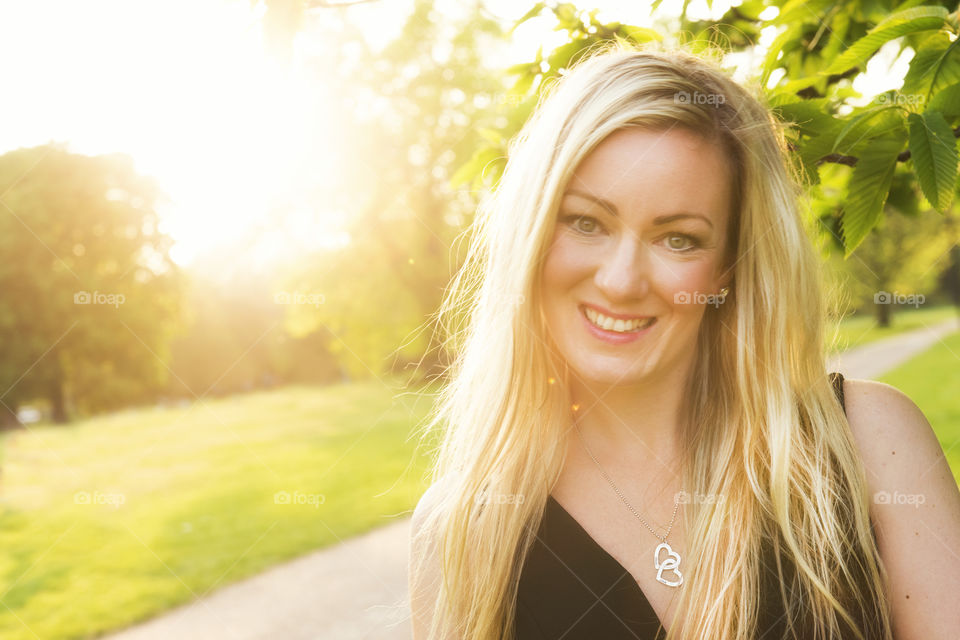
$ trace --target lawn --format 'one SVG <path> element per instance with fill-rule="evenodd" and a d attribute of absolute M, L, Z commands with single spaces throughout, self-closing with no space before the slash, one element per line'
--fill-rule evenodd
<path fill-rule="evenodd" d="M 0 437 L 0 546 L 0 638 L 6 640 L 86 638 L 145 619 L 266 568 L 407 515 L 423 491 L 420 480 L 428 462 L 410 432 L 431 409 L 432 397 L 401 388 L 399 381 L 378 381 L 319 388 L 290 388 L 202 402 L 183 408 L 130 410 L 79 422 L 69 427 L 39 426 Z M 938 432 L 956 476 L 960 479 L 960 410 L 953 391 L 960 388 L 960 334 L 956 334 L 882 378 L 913 397 Z M 945 319 L 952 310 L 923 309 L 899 314 L 891 331 L 871 330 L 869 320 L 847 319 L 841 331 L 855 343 Z"/>
<path fill-rule="evenodd" d="M 826 339 L 828 350 L 832 352 L 841 351 L 907 331 L 937 324 L 950 318 L 959 318 L 957 310 L 951 306 L 933 306 L 920 308 L 898 307 L 893 311 L 891 326 L 884 328 L 878 327 L 873 314 L 858 314 L 844 318 L 840 323 L 835 337 L 829 330 Z"/>
<path fill-rule="evenodd" d="M 956 479 L 960 484 L 960 400 L 957 393 L 960 388 L 960 331 L 946 337 L 928 350 L 879 378 L 880 381 L 895 386 L 911 398 L 924 413 L 937 435 Z"/>
<path fill-rule="evenodd" d="M 199 403 L 187 408 L 127 411 L 85 421 L 67 428 L 46 426 L 4 435 L 0 493 L 0 638 L 7 640 L 85 638 L 148 617 L 278 563 L 408 515 L 423 489 L 420 480 L 427 461 L 416 454 L 410 426 L 430 410 L 430 397 L 371 382 L 320 388 L 291 388 Z"/>

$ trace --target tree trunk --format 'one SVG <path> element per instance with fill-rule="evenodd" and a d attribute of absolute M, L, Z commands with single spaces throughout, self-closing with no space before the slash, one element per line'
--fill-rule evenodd
<path fill-rule="evenodd" d="M 960 245 L 956 245 L 951 248 L 949 265 L 943 277 L 943 283 L 949 294 L 951 302 L 955 306 L 960 307 Z"/>
<path fill-rule="evenodd" d="M 64 378 L 58 355 L 55 350 L 49 354 L 53 361 L 52 374 L 47 391 L 47 398 L 50 403 L 51 411 L 51 418 L 54 423 L 61 424 L 68 422 L 65 393 L 64 388 Z"/>
<path fill-rule="evenodd" d="M 890 326 L 891 312 L 891 305 L 889 301 L 886 303 L 875 304 L 877 325 L 882 328 L 886 328 Z"/>
<path fill-rule="evenodd" d="M 952 303 L 960 313 L 960 232 L 955 213 L 957 208 L 954 208 L 952 214 L 946 216 L 945 225 L 947 231 L 953 243 L 949 252 L 950 258 L 947 269 L 942 277 L 944 285 L 949 294 L 950 299 Z"/>

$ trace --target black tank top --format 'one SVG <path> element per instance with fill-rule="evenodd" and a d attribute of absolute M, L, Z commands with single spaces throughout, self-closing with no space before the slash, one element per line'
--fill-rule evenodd
<path fill-rule="evenodd" d="M 583 528 L 552 496 L 548 497 L 537 539 L 529 551 L 520 576 L 515 625 L 516 640 L 662 640 L 666 635 L 654 610 L 638 584 L 627 570 L 595 541 Z M 778 640 L 786 635 L 787 624 L 772 545 L 765 545 L 763 561 L 765 569 L 762 577 L 758 640 Z M 831 380 L 840 404 L 844 406 L 842 373 L 831 373 Z M 781 555 L 781 562 L 789 573 L 793 565 Z"/>

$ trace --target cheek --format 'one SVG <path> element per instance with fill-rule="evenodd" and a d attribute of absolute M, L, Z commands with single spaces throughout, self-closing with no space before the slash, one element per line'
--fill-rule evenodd
<path fill-rule="evenodd" d="M 674 304 L 675 296 L 679 294 L 688 293 L 692 295 L 698 293 L 713 293 L 713 275 L 715 271 L 713 261 L 702 261 L 678 262 L 672 262 L 664 265 L 658 271 L 657 286 L 661 296 L 671 304 L 679 311 L 694 312 L 698 311 L 698 305 L 682 304 Z"/>
<path fill-rule="evenodd" d="M 555 238 L 548 252 L 544 261 L 542 278 L 545 296 L 555 295 L 573 286 L 589 273 L 589 258 L 583 248 L 576 246 L 560 236 Z"/>

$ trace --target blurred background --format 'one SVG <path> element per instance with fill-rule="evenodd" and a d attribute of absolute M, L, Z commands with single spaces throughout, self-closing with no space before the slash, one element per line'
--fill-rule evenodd
<path fill-rule="evenodd" d="M 170 0 L 0 1 L 0 605 L 0 638 L 95 638 L 130 627 L 127 637 L 409 638 L 405 607 L 406 520 L 423 490 L 437 434 L 419 435 L 451 358 L 430 319 L 464 256 L 475 208 L 500 178 L 510 140 L 529 115 L 543 89 L 596 42 L 611 39 L 721 48 L 733 77 L 758 88 L 788 128 L 789 151 L 806 190 L 804 216 L 828 273 L 832 327 L 824 345 L 852 377 L 872 377 L 898 386 L 925 411 L 960 479 L 960 323 L 960 232 L 956 194 L 960 116 L 960 33 L 956 4 L 858 0 L 844 3 L 770 0 L 564 3 L 497 0 Z M 265 585 L 254 598 L 243 585 Z"/>

